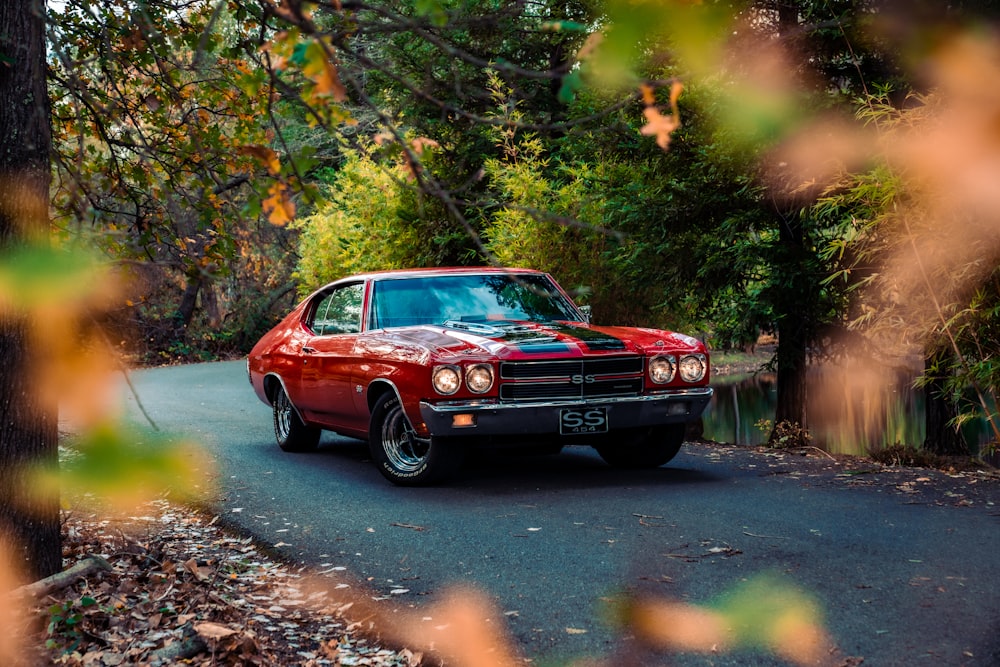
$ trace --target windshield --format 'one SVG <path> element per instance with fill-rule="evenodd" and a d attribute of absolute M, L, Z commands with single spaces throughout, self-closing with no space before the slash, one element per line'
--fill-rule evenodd
<path fill-rule="evenodd" d="M 501 321 L 526 321 L 542 323 L 556 321 L 582 321 L 578 312 L 545 275 L 527 275 L 491 274 L 418 277 L 382 280 L 375 283 L 373 295 L 373 328 L 383 328 L 427 324 L 443 324 L 448 321 L 472 323 L 489 323 Z"/>

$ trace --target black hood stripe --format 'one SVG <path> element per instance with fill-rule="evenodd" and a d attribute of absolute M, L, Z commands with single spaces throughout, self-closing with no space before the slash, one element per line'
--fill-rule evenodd
<path fill-rule="evenodd" d="M 552 324 L 551 328 L 563 335 L 570 336 L 579 340 L 591 351 L 621 351 L 626 349 L 625 343 L 621 339 L 614 337 L 602 332 L 585 327 L 579 327 L 567 324 Z"/>

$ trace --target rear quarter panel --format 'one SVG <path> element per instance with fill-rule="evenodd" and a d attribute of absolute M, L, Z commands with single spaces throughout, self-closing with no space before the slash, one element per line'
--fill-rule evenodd
<path fill-rule="evenodd" d="M 266 404 L 271 405 L 270 398 L 265 390 L 265 377 L 272 373 L 280 377 L 286 386 L 292 382 L 301 365 L 301 346 L 310 333 L 301 325 L 301 313 L 303 305 L 299 305 L 257 342 L 248 355 L 248 368 L 251 384 L 258 398 Z"/>

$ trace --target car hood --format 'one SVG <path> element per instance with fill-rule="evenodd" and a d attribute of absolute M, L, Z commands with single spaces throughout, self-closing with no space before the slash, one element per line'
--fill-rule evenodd
<path fill-rule="evenodd" d="M 400 344 L 418 345 L 437 355 L 483 353 L 502 358 L 519 358 L 541 356 L 578 356 L 595 353 L 642 353 L 650 349 L 677 352 L 702 351 L 702 346 L 696 339 L 662 330 L 626 327 L 600 327 L 577 322 L 556 322 L 540 323 L 517 321 L 491 321 L 486 323 L 474 322 L 448 322 L 440 326 L 427 325 L 385 330 L 380 333 Z"/>

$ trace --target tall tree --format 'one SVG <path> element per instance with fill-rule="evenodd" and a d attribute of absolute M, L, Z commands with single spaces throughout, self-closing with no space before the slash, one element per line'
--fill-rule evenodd
<path fill-rule="evenodd" d="M 296 207 L 290 193 L 302 190 L 306 174 L 326 148 L 327 161 L 335 140 L 302 133 L 301 113 L 291 113 L 270 85 L 267 68 L 253 48 L 249 58 L 240 46 L 260 24 L 229 12 L 229 3 L 204 0 L 194 2 L 114 0 L 66 1 L 50 34 L 50 76 L 57 183 L 53 193 L 56 214 L 73 232 L 94 238 L 105 255 L 137 277 L 114 321 L 158 353 L 183 355 L 203 345 L 223 354 L 231 341 L 238 349 L 259 334 L 260 293 L 289 294 L 288 231 L 282 228 Z M 225 334 L 218 331 L 225 316 L 235 314 Z"/>
<path fill-rule="evenodd" d="M 57 496 L 39 497 L 28 481 L 33 466 L 57 466 L 57 408 L 45 398 L 38 383 L 32 381 L 34 360 L 44 352 L 34 345 L 32 316 L 6 298 L 0 316 L 0 496 L 0 539 L 13 547 L 15 566 L 36 577 L 47 576 L 61 569 L 60 531 Z M 44 243 L 49 229 L 50 144 L 49 107 L 46 87 L 45 0 L 0 3 L 0 253 L 8 259 L 32 244 Z"/>

